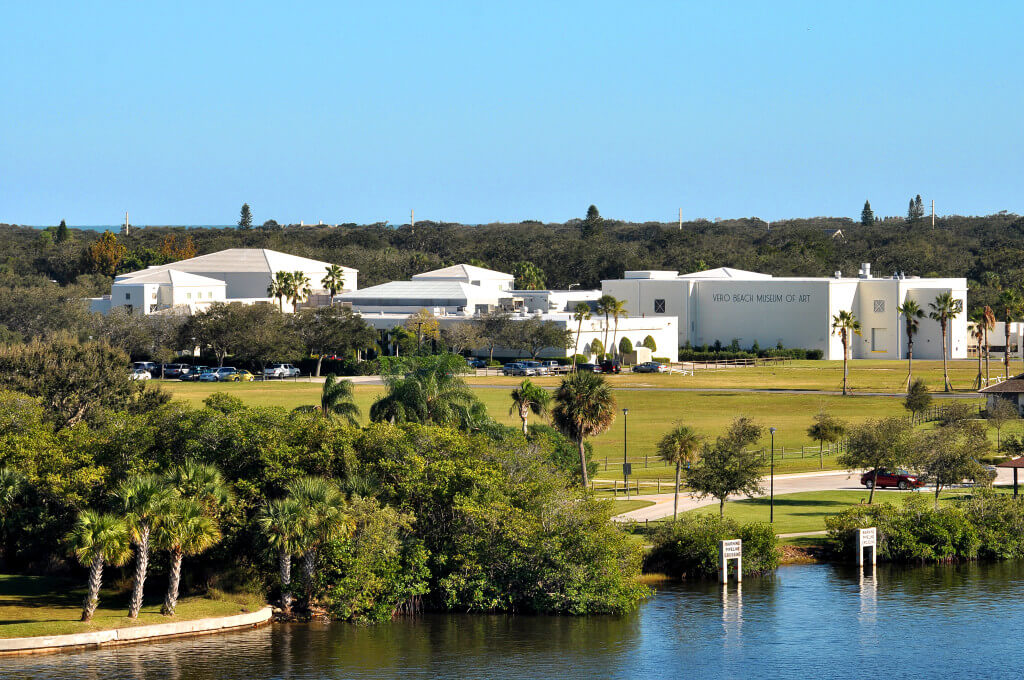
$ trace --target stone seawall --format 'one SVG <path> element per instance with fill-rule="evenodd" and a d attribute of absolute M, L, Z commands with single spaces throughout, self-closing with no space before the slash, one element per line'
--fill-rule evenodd
<path fill-rule="evenodd" d="M 181 636 L 198 635 L 263 625 L 270 622 L 272 617 L 272 608 L 268 606 L 256 611 L 231 616 L 199 619 L 64 635 L 11 638 L 0 639 L 0 656 L 56 652 L 77 649 L 157 640 Z"/>

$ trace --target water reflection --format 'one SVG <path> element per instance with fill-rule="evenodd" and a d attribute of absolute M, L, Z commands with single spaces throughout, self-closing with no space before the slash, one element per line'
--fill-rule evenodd
<path fill-rule="evenodd" d="M 229 634 L 52 656 L 0 659 L 0 678 L 125 678 L 171 678 L 176 680 L 294 678 L 516 678 L 771 677 L 775 678 L 862 677 L 866 668 L 884 668 L 887 677 L 906 678 L 948 674 L 969 677 L 1006 677 L 1017 651 L 1011 632 L 1024 625 L 1024 601 L 1019 597 L 1024 580 L 1024 564 L 936 566 L 918 568 L 786 567 L 773 577 L 755 578 L 724 588 L 714 581 L 664 586 L 639 612 L 625 617 L 570 618 L 450 615 L 427 616 L 376 626 L 326 625 L 279 626 Z M 892 665 L 893 654 L 912 663 Z"/>

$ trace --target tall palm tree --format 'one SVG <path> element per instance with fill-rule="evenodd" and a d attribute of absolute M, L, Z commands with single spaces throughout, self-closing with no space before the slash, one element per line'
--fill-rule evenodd
<path fill-rule="evenodd" d="M 589 485 L 585 448 L 585 439 L 600 434 L 607 430 L 614 421 L 616 402 L 607 381 L 601 375 L 588 372 L 575 372 L 563 379 L 554 396 L 555 405 L 552 411 L 553 422 L 558 430 L 577 443 L 581 464 L 581 479 L 584 490 Z"/>
<path fill-rule="evenodd" d="M 306 591 L 306 605 L 310 606 L 314 600 L 319 551 L 330 540 L 344 536 L 351 532 L 352 524 L 347 512 L 347 506 L 344 495 L 333 481 L 323 477 L 308 476 L 296 479 L 287 486 L 288 495 L 298 503 L 300 514 L 300 529 L 297 535 L 296 546 L 302 557 Z"/>
<path fill-rule="evenodd" d="M 288 292 L 288 297 L 292 305 L 294 311 L 297 304 L 306 300 L 312 293 L 311 282 L 307 275 L 300 271 L 295 271 L 290 276 L 290 284 Z"/>
<path fill-rule="evenodd" d="M 615 297 L 605 294 L 598 299 L 595 305 L 596 312 L 604 316 L 604 340 L 601 345 L 607 353 L 608 343 L 608 336 L 610 328 L 609 318 L 612 312 L 620 302 Z M 598 356 L 598 361 L 602 358 Z"/>
<path fill-rule="evenodd" d="M 995 313 L 990 306 L 986 305 L 983 309 L 984 315 L 983 327 L 984 335 L 985 359 L 985 382 L 986 386 L 990 384 L 990 346 L 989 333 L 994 329 L 996 321 Z"/>
<path fill-rule="evenodd" d="M 952 387 L 948 377 L 946 343 L 948 324 L 963 311 L 963 300 L 954 298 L 950 292 L 943 292 L 938 295 L 933 302 L 929 303 L 931 310 L 928 317 L 938 322 L 940 326 L 944 377 L 944 388 L 946 392 L 950 392 Z"/>
<path fill-rule="evenodd" d="M 691 426 L 679 425 L 665 435 L 658 444 L 658 454 L 662 460 L 675 464 L 675 477 L 673 515 L 673 521 L 677 516 L 681 469 L 683 464 L 694 464 L 697 460 L 703 439 Z"/>
<path fill-rule="evenodd" d="M 122 483 L 116 492 L 135 552 L 135 570 L 132 593 L 129 605 L 129 618 L 137 618 L 142 605 L 144 583 L 147 575 L 151 534 L 163 518 L 172 495 L 164 480 L 154 475 L 147 475 L 129 479 Z"/>
<path fill-rule="evenodd" d="M 353 426 L 358 425 L 358 417 L 362 414 L 359 408 L 354 402 L 353 384 L 351 380 L 338 380 L 336 375 L 332 373 L 327 375 L 322 389 L 320 405 L 306 405 L 295 408 L 294 412 L 315 412 L 326 418 L 339 417 L 345 418 Z"/>
<path fill-rule="evenodd" d="M 575 340 L 575 344 L 572 365 L 574 371 L 576 363 L 576 358 L 578 354 L 580 334 L 581 334 L 583 321 L 591 319 L 591 308 L 586 302 L 579 302 L 575 307 L 573 317 L 578 323 L 578 328 Z"/>
<path fill-rule="evenodd" d="M 169 553 L 169 568 L 168 587 L 161 613 L 169 617 L 174 615 L 178 597 L 183 556 L 200 554 L 214 545 L 220 540 L 221 534 L 216 521 L 205 512 L 205 507 L 199 502 L 190 498 L 175 496 L 168 504 L 160 523 L 154 531 L 154 543 Z"/>
<path fill-rule="evenodd" d="M 628 317 L 628 313 L 625 307 L 627 301 L 615 299 L 613 304 L 610 305 L 609 313 L 611 314 L 614 320 L 614 331 L 612 335 L 612 341 L 611 350 L 614 355 L 617 347 L 616 337 L 617 339 L 618 323 L 620 318 L 624 317 Z"/>
<path fill-rule="evenodd" d="M 913 343 L 913 339 L 919 328 L 919 320 L 925 317 L 924 312 L 916 301 L 908 298 L 897 308 L 897 312 L 904 317 L 907 338 L 908 362 L 908 375 L 906 384 L 908 391 L 912 380 Z"/>
<path fill-rule="evenodd" d="M 1004 356 L 1005 378 L 1009 380 L 1011 376 L 1010 367 L 1010 325 L 1019 318 L 1024 310 L 1024 301 L 1018 291 L 1008 287 L 1000 292 L 998 300 L 998 312 L 1004 323 L 1004 329 L 1005 349 Z"/>
<path fill-rule="evenodd" d="M 522 429 L 524 436 L 528 435 L 528 416 L 531 411 L 539 417 L 547 412 L 551 399 L 551 394 L 548 390 L 533 384 L 528 378 L 523 380 L 520 386 L 511 392 L 512 404 L 509 414 L 517 412 L 522 422 Z"/>
<path fill-rule="evenodd" d="M 325 277 L 321 280 L 321 284 L 328 290 L 333 298 L 337 291 L 344 289 L 345 279 L 344 269 L 341 266 L 332 264 L 327 267 Z"/>
<path fill-rule="evenodd" d="M 281 583 L 281 608 L 285 615 L 290 615 L 292 598 L 290 587 L 291 583 L 291 558 L 299 543 L 301 527 L 302 511 L 297 500 L 291 497 L 271 501 L 263 507 L 257 518 L 257 523 L 272 548 L 277 550 L 279 571 Z"/>
<path fill-rule="evenodd" d="M 434 357 L 424 357 L 417 368 L 407 375 L 393 373 L 382 376 L 388 391 L 371 406 L 370 419 L 375 422 L 406 422 L 457 427 L 467 430 L 476 429 L 486 416 L 486 412 L 482 404 L 459 374 L 466 369 L 465 359 L 454 355 L 442 355 Z"/>
<path fill-rule="evenodd" d="M 279 300 L 279 310 L 283 313 L 283 302 L 285 298 L 289 296 L 292 287 L 291 280 L 291 274 L 284 271 L 277 271 L 270 283 L 267 290 L 268 297 L 275 298 Z"/>
<path fill-rule="evenodd" d="M 102 514 L 92 510 L 81 511 L 68 537 L 72 552 L 81 564 L 89 567 L 88 592 L 83 602 L 82 621 L 91 621 L 98 604 L 104 565 L 120 566 L 129 560 L 131 556 L 130 539 L 128 529 L 123 519 L 110 514 Z"/>
<path fill-rule="evenodd" d="M 851 311 L 840 310 L 838 314 L 833 316 L 832 325 L 832 333 L 840 336 L 843 349 L 843 385 L 842 394 L 847 395 L 848 377 L 848 362 L 852 338 L 852 334 L 861 335 L 861 329 L 860 323 Z"/>
<path fill-rule="evenodd" d="M 968 319 L 968 334 L 975 340 L 977 348 L 977 372 L 975 380 L 972 386 L 975 389 L 979 389 L 984 385 L 983 370 L 983 349 L 985 333 L 985 313 L 983 308 L 975 308 L 970 313 Z"/>

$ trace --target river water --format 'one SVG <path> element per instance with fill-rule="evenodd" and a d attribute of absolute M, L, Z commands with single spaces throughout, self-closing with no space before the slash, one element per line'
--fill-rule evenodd
<path fill-rule="evenodd" d="M 339 624 L 281 625 L 235 633 L 56 655 L 0 659 L 0 678 L 64 678 L 68 679 L 167 678 L 176 680 L 293 678 L 725 678 L 908 678 L 917 677 L 1014 678 L 1022 676 L 1019 637 L 1024 626 L 1024 562 L 908 568 L 879 567 L 873 577 L 851 568 L 828 566 L 784 566 L 773 577 L 747 580 L 740 589 L 732 582 L 726 590 L 713 583 L 667 585 L 633 615 L 583 618 L 479 615 L 432 615 L 371 626 Z"/>

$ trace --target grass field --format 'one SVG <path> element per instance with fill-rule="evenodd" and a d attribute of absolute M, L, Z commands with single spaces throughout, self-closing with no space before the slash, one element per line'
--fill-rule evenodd
<path fill-rule="evenodd" d="M 150 595 L 138 618 L 134 620 L 127 618 L 128 594 L 102 590 L 99 607 L 92 621 L 85 623 L 79 621 L 82 601 L 85 595 L 85 583 L 50 577 L 9 575 L 0 574 L 0 638 L 23 637 L 77 633 L 131 626 L 164 623 L 173 621 L 232 615 L 261 608 L 265 604 L 259 596 L 244 594 L 223 596 L 217 599 L 210 597 L 187 597 L 180 600 L 173 618 L 165 617 L 159 613 L 162 597 L 155 593 Z"/>
<path fill-rule="evenodd" d="M 692 388 L 747 388 L 839 391 L 842 387 L 842 361 L 794 361 L 785 365 L 727 368 L 712 370 L 699 370 L 692 376 L 665 374 L 626 374 L 608 377 L 615 385 Z M 850 362 L 849 388 L 853 392 L 885 392 L 894 393 L 903 391 L 907 373 L 907 362 L 883 360 L 856 360 Z M 956 391 L 970 392 L 977 373 L 977 360 L 957 360 L 948 362 L 950 378 Z M 939 392 L 943 389 L 941 361 L 918 361 L 914 361 L 914 377 L 923 379 L 932 391 Z M 470 382 L 493 384 L 517 384 L 520 379 L 489 376 L 485 378 L 470 378 Z M 1002 364 L 993 361 L 989 367 L 992 378 L 1003 375 Z M 1019 359 L 1011 360 L 1011 374 L 1024 373 L 1024 365 Z M 539 378 L 536 382 L 549 385 L 557 384 L 558 378 Z"/>
<path fill-rule="evenodd" d="M 853 424 L 867 419 L 905 414 L 901 400 L 893 397 L 857 396 L 848 397 L 813 394 L 773 394 L 730 392 L 683 392 L 652 388 L 637 390 L 616 390 L 618 415 L 610 430 L 592 440 L 595 460 L 600 464 L 598 478 L 620 478 L 623 449 L 623 418 L 620 409 L 628 408 L 628 454 L 633 466 L 633 479 L 670 481 L 674 470 L 658 460 L 655 453 L 656 442 L 677 423 L 688 423 L 710 439 L 719 434 L 739 415 L 749 416 L 763 425 L 776 427 L 776 468 L 779 473 L 804 472 L 818 469 L 817 451 L 808 448 L 802 459 L 795 449 L 815 445 L 805 433 L 815 414 L 823 408 Z M 212 392 L 221 391 L 238 396 L 249 404 L 290 408 L 318 402 L 321 385 L 315 382 L 195 383 L 168 381 L 162 384 L 178 398 L 198 406 Z M 509 392 L 504 388 L 485 388 L 479 385 L 475 391 L 497 421 L 511 425 L 519 425 L 518 416 L 509 414 Z M 382 386 L 356 385 L 354 389 L 357 404 L 365 417 L 373 401 L 383 393 Z M 825 469 L 835 468 L 834 457 L 825 457 Z M 769 440 L 766 436 L 761 445 L 768 447 Z M 677 376 L 654 376 L 665 380 Z M 656 489 L 641 488 L 652 494 Z"/>
<path fill-rule="evenodd" d="M 621 500 L 615 501 L 613 506 L 616 515 L 651 506 L 655 504 L 653 501 L 639 500 Z"/>

